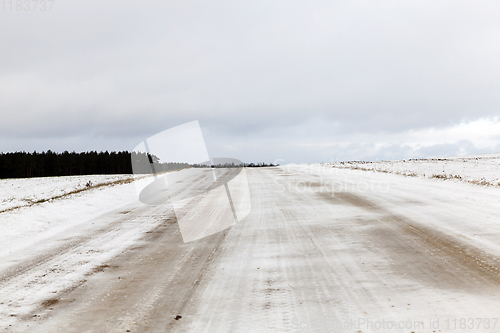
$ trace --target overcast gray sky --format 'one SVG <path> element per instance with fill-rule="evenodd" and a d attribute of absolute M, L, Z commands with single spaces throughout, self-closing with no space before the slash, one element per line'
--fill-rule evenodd
<path fill-rule="evenodd" d="M 22 10 L 6 3 L 0 12 L 0 151 L 67 150 L 131 150 L 144 139 L 168 128 L 199 119 L 211 157 L 237 157 L 245 161 L 315 162 L 350 159 L 393 159 L 480 153 L 500 151 L 500 1 L 401 1 L 329 1 L 305 0 L 200 1 L 57 0 L 45 3 L 24 1 Z"/>

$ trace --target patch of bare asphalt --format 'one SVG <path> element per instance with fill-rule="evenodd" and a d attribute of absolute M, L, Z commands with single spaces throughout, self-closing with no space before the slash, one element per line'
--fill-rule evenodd
<path fill-rule="evenodd" d="M 44 301 L 36 312 L 30 314 L 31 320 L 38 321 L 41 331 L 49 331 L 53 328 L 44 326 L 44 319 L 52 319 L 46 323 L 55 326 L 56 331 L 73 332 L 88 332 L 112 330 L 137 332 L 154 331 L 170 331 L 181 321 L 183 311 L 187 304 L 192 304 L 193 295 L 202 283 L 210 265 L 216 260 L 221 252 L 221 247 L 228 232 L 222 232 L 192 243 L 184 243 L 174 219 L 168 219 L 141 238 L 140 245 L 96 268 L 91 276 L 87 277 L 87 281 L 70 292 L 63 293 L 60 298 L 54 298 Z M 47 311 L 48 305 L 54 310 L 52 315 Z M 78 321 L 71 320 L 76 313 L 79 317 Z"/>
<path fill-rule="evenodd" d="M 493 290 L 497 290 L 500 283 L 500 265 L 499 258 L 485 252 L 450 235 L 446 235 L 438 231 L 422 225 L 404 216 L 395 214 L 359 195 L 347 192 L 338 192 L 332 197 L 325 193 L 318 193 L 317 195 L 333 204 L 348 204 L 378 214 L 373 218 L 353 222 L 369 226 L 359 235 L 362 240 L 366 234 L 373 245 L 379 249 L 383 249 L 386 256 L 394 262 L 394 267 L 399 275 L 439 288 L 452 289 L 458 289 L 462 291 L 469 291 L 476 294 L 481 292 L 489 293 Z"/>
<path fill-rule="evenodd" d="M 374 212 L 383 212 L 384 209 L 371 202 L 367 199 L 353 193 L 342 191 L 337 192 L 322 192 L 316 193 L 320 198 L 332 204 L 345 204 L 353 206 Z"/>
<path fill-rule="evenodd" d="M 65 239 L 60 240 L 61 244 L 39 254 L 33 255 L 28 259 L 22 261 L 9 267 L 0 273 L 0 287 L 4 284 L 17 277 L 35 269 L 52 260 L 57 257 L 65 254 L 72 250 L 82 246 L 83 245 L 102 235 L 115 232 L 119 229 L 121 225 L 134 219 L 138 216 L 130 214 L 124 214 L 127 216 L 117 216 L 114 218 L 104 226 L 91 231 L 86 234 L 81 234 Z M 148 209 L 147 207 L 135 208 L 136 214 L 141 214 Z"/>
<path fill-rule="evenodd" d="M 388 215 L 382 218 L 389 223 L 398 223 L 399 227 L 395 232 L 406 237 L 408 243 L 414 243 L 409 246 L 396 248 L 391 251 L 400 263 L 405 262 L 408 273 L 412 272 L 418 274 L 409 274 L 409 276 L 432 283 L 441 288 L 448 288 L 471 292 L 475 294 L 484 293 L 488 294 L 493 290 L 498 291 L 500 284 L 500 264 L 494 256 L 468 244 L 461 242 L 456 238 L 422 226 L 399 215 Z M 389 237 L 383 241 L 390 247 L 393 237 Z"/>
<path fill-rule="evenodd" d="M 131 214 L 132 210 L 121 211 L 117 214 L 126 216 L 118 216 L 104 226 L 96 229 L 84 235 L 81 234 L 67 239 L 61 240 L 62 244 L 58 246 L 37 255 L 33 255 L 30 259 L 23 261 L 8 268 L 0 273 L 0 287 L 12 279 L 38 267 L 49 261 L 74 249 L 83 245 L 101 235 L 114 232 L 119 229 L 122 224 L 135 219 L 139 213 L 143 215 L 149 208 L 146 206 L 134 209 L 137 214 Z M 176 224 L 175 218 L 174 220 L 164 221 L 164 223 L 171 223 Z M 169 210 L 171 206 L 168 206 L 164 209 Z M 155 229 L 148 233 L 155 233 Z M 162 226 L 160 224 L 157 228 Z"/>

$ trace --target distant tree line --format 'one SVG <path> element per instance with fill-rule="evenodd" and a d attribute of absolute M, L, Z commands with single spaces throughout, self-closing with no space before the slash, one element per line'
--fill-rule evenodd
<path fill-rule="evenodd" d="M 21 178 L 38 177 L 61 176 L 83 175 L 96 174 L 131 174 L 132 172 L 130 153 L 126 151 L 116 152 L 98 152 L 94 151 L 77 153 L 65 151 L 62 153 L 57 153 L 50 150 L 44 152 L 36 152 L 31 153 L 27 152 L 0 153 L 0 178 Z"/>
<path fill-rule="evenodd" d="M 149 154 L 124 151 L 116 152 L 98 152 L 94 151 L 77 153 L 65 151 L 61 153 L 57 153 L 50 150 L 44 152 L 24 152 L 0 153 L 0 178 L 20 178 L 81 175 L 100 174 L 127 174 L 138 173 L 145 174 L 156 172 L 156 173 L 175 170 L 190 167 L 240 167 L 243 165 L 246 167 L 272 167 L 277 165 L 264 163 L 220 164 L 212 166 L 208 164 L 192 164 L 176 162 L 161 163 L 157 156 Z M 134 161 L 134 168 L 131 167 Z"/>
<path fill-rule="evenodd" d="M 245 163 L 244 166 L 247 167 L 272 167 L 279 166 L 279 164 L 275 164 L 271 163 L 270 164 L 262 163 L 255 163 L 257 164 L 251 163 Z"/>
<path fill-rule="evenodd" d="M 164 172 L 169 171 L 177 170 L 193 166 L 188 163 L 176 162 L 169 162 L 161 163 L 159 158 L 155 155 L 141 152 L 133 152 L 130 154 L 129 152 L 129 159 L 131 158 L 132 163 L 133 167 L 133 172 L 137 174 L 147 174 Z"/>
<path fill-rule="evenodd" d="M 196 164 L 190 165 L 191 167 L 198 168 L 236 168 L 241 167 L 272 167 L 279 166 L 279 164 L 274 165 L 276 164 L 269 163 L 271 164 L 261 163 L 255 163 L 257 164 L 251 163 L 243 163 L 243 162 L 238 164 L 236 163 L 228 163 L 211 165 L 209 164 Z"/>

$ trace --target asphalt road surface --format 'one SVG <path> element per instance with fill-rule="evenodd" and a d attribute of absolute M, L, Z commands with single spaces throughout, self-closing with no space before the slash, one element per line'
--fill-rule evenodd
<path fill-rule="evenodd" d="M 29 287 L 32 280 L 70 262 L 75 268 L 91 265 L 93 261 L 78 259 L 96 244 L 105 244 L 107 237 L 125 236 L 142 223 L 149 223 L 141 238 L 75 282 L 65 274 L 67 288 L 37 305 L 31 313 L 18 316 L 2 329 L 7 332 L 332 332 L 500 332 L 500 288 L 500 261 L 498 243 L 500 232 L 500 213 L 488 200 L 495 200 L 482 192 L 475 193 L 472 186 L 387 175 L 374 177 L 373 173 L 347 170 L 331 173 L 303 166 L 246 169 L 251 201 L 250 214 L 230 228 L 193 242 L 184 243 L 172 205 L 168 201 L 151 206 L 139 204 L 105 215 L 107 222 L 104 227 L 79 231 L 62 239 L 57 246 L 36 249 L 33 256 L 0 273 L 1 302 L 13 301 L 18 291 Z M 195 199 L 186 205 L 185 210 L 201 210 L 200 216 L 216 212 L 220 204 L 214 196 L 213 202 L 200 208 Z M 58 274 L 44 284 L 57 284 Z"/>

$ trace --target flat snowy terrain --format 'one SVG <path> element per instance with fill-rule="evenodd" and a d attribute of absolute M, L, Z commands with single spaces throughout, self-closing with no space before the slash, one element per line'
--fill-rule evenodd
<path fill-rule="evenodd" d="M 0 179 L 0 211 L 2 211 L 18 207 L 31 205 L 42 201 L 60 197 L 72 193 L 87 189 L 87 184 L 95 186 L 129 180 L 134 177 L 130 175 L 94 175 L 90 176 L 49 177 L 41 178 L 15 179 Z"/>
<path fill-rule="evenodd" d="M 31 200 L 28 206 L 0 212 L 0 329 L 6 332 L 361 332 L 500 332 L 500 186 L 494 185 L 500 173 L 499 156 L 456 158 L 457 159 L 333 165 L 289 165 L 280 167 L 246 169 L 251 200 L 251 214 L 230 228 L 194 242 L 184 243 L 177 222 L 180 212 L 167 202 L 147 206 L 139 202 L 136 189 L 150 181 L 147 177 L 129 183 L 126 176 L 110 179 L 95 176 L 79 179 L 57 179 L 1 180 L 2 200 L 12 207 Z M 194 198 L 182 207 L 185 214 L 196 209 L 198 218 L 212 216 L 222 209 L 216 196 L 201 203 Z M 200 179 L 191 179 L 182 184 L 183 190 L 196 193 Z M 78 191 L 87 181 L 115 183 Z M 399 172 L 376 172 L 359 170 L 368 165 L 378 170 L 391 169 Z M 431 177 L 440 174 L 450 174 L 458 177 Z M 406 172 L 416 173 L 414 177 L 402 176 Z"/>
<path fill-rule="evenodd" d="M 418 159 L 398 161 L 385 161 L 367 162 L 355 161 L 332 163 L 331 165 L 336 168 L 344 168 L 377 172 L 392 173 L 401 175 L 426 178 L 451 179 L 451 180 L 467 182 L 474 184 L 496 186 L 500 186 L 500 154 L 484 154 L 486 155 L 465 156 L 461 157 L 449 158 Z"/>

